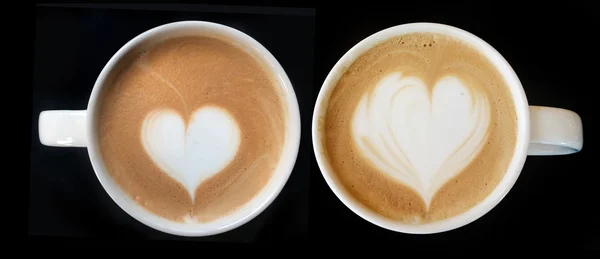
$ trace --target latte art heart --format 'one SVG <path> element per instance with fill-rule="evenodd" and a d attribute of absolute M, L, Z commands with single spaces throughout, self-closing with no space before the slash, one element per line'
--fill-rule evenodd
<path fill-rule="evenodd" d="M 460 173 L 463 168 L 468 165 L 479 152 L 485 143 L 490 122 L 490 105 L 485 95 L 471 90 L 456 77 L 446 76 L 439 79 L 431 89 L 419 77 L 405 76 L 401 73 L 393 73 L 384 77 L 371 92 L 367 92 L 362 98 L 355 111 L 352 123 L 352 132 L 353 138 L 361 154 L 367 158 L 374 166 L 391 177 L 414 189 L 423 199 L 428 207 L 436 193 L 445 183 Z"/>
<path fill-rule="evenodd" d="M 158 167 L 185 186 L 193 201 L 195 189 L 201 182 L 217 173 L 227 166 L 236 155 L 240 142 L 240 130 L 234 119 L 223 109 L 211 106 L 205 106 L 192 113 L 186 127 L 186 124 L 181 115 L 173 110 L 165 109 L 154 110 L 147 115 L 142 126 L 141 139 L 146 152 Z"/>

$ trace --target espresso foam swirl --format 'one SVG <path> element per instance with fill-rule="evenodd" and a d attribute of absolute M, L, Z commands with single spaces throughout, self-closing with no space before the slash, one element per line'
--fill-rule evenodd
<path fill-rule="evenodd" d="M 234 119 L 222 108 L 211 106 L 205 106 L 198 109 L 191 114 L 189 122 L 185 122 L 178 112 L 170 109 L 158 109 L 151 112 L 147 115 L 142 125 L 141 134 L 141 140 L 145 150 L 154 163 L 166 173 L 181 183 L 188 190 L 193 202 L 195 198 L 195 192 L 198 185 L 208 178 L 224 169 L 233 159 L 237 153 L 240 142 L 240 130 Z"/>
<path fill-rule="evenodd" d="M 286 105 L 282 98 L 282 91 L 270 70 L 253 53 L 224 38 L 186 36 L 166 39 L 147 49 L 133 60 L 122 60 L 113 82 L 104 88 L 99 109 L 99 146 L 109 174 L 122 189 L 144 208 L 162 217 L 179 222 L 209 222 L 230 214 L 245 205 L 265 187 L 278 164 L 286 134 Z"/>
<path fill-rule="evenodd" d="M 368 50 L 356 59 L 340 76 L 334 88 L 328 95 L 325 116 L 321 119 L 323 134 L 323 149 L 337 181 L 344 186 L 346 191 L 362 205 L 386 217 L 408 223 L 422 223 L 444 219 L 464 212 L 484 199 L 500 181 L 510 162 L 516 139 L 516 114 L 509 87 L 491 62 L 471 46 L 452 37 L 430 33 L 412 33 L 386 40 Z"/>
<path fill-rule="evenodd" d="M 423 81 L 417 77 L 403 77 L 401 73 L 393 73 L 383 78 L 374 89 L 363 96 L 356 109 L 352 124 L 353 136 L 360 153 L 366 157 L 383 172 L 415 189 L 425 201 L 428 207 L 433 196 L 442 185 L 462 170 L 475 156 L 481 148 L 486 136 L 490 120 L 489 104 L 486 96 L 467 87 L 459 80 L 451 76 L 444 77 L 437 82 L 431 94 Z"/>

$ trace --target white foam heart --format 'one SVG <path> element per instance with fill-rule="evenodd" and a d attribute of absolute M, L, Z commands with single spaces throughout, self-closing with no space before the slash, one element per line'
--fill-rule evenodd
<path fill-rule="evenodd" d="M 485 94 L 473 92 L 458 79 L 451 76 L 440 78 L 430 92 L 427 86 L 419 77 L 405 76 L 400 73 L 392 73 L 383 78 L 370 93 L 364 95 L 355 111 L 352 126 L 353 138 L 361 152 L 375 167 L 416 190 L 423 198 L 427 206 L 440 187 L 459 173 L 478 154 L 486 140 L 490 121 L 490 106 Z"/>
<path fill-rule="evenodd" d="M 196 188 L 201 182 L 217 173 L 226 167 L 236 155 L 240 142 L 240 131 L 236 122 L 226 110 L 212 106 L 205 106 L 192 113 L 187 126 L 180 114 L 170 109 L 160 109 L 152 111 L 146 116 L 141 129 L 141 139 L 146 152 L 158 167 L 185 186 L 193 200 Z"/>

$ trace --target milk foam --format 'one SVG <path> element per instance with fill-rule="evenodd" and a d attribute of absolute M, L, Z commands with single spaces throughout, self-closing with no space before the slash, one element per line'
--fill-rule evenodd
<path fill-rule="evenodd" d="M 379 81 L 373 90 L 364 94 L 355 111 L 352 123 L 352 132 L 353 138 L 361 154 L 365 157 L 378 169 L 415 190 L 423 199 L 428 207 L 435 194 L 442 185 L 455 176 L 476 157 L 486 140 L 491 118 L 490 105 L 485 94 L 474 91 L 457 78 L 450 75 L 440 78 L 433 87 L 428 87 L 421 78 L 413 76 L 405 76 L 400 72 L 388 74 Z"/>
<path fill-rule="evenodd" d="M 176 111 L 168 109 L 154 110 L 147 115 L 142 125 L 141 134 L 142 143 L 148 155 L 161 169 L 186 187 L 193 201 L 196 188 L 201 182 L 219 172 L 229 164 L 236 155 L 240 142 L 240 131 L 236 122 L 226 110 L 212 106 L 205 106 L 193 112 L 187 125 L 184 120 Z"/>
<path fill-rule="evenodd" d="M 229 39 L 197 36 L 183 36 L 165 39 L 145 49 L 143 55 L 119 60 L 119 69 L 109 87 L 105 87 L 99 100 L 98 141 L 107 172 L 118 186 L 139 205 L 160 217 L 177 222 L 212 222 L 237 211 L 260 194 L 269 182 L 279 164 L 286 138 L 287 109 L 283 89 L 268 65 L 250 49 L 242 48 Z"/>

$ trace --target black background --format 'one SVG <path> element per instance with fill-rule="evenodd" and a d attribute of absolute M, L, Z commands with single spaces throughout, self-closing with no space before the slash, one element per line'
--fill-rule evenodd
<path fill-rule="evenodd" d="M 570 1 L 558 4 L 530 5 L 521 2 L 439 3 L 432 1 L 415 1 L 397 2 L 394 6 L 342 4 L 316 5 L 309 3 L 276 3 L 269 1 L 266 5 L 316 7 L 315 16 L 293 14 L 275 15 L 222 14 L 186 11 L 172 4 L 168 6 L 180 11 L 154 11 L 79 9 L 36 8 L 35 43 L 35 63 L 33 91 L 29 233 L 34 235 L 116 238 L 138 237 L 154 239 L 180 239 L 150 230 L 128 216 L 117 207 L 104 192 L 95 177 L 84 149 L 55 149 L 41 146 L 37 137 L 37 115 L 42 109 L 84 109 L 94 80 L 110 56 L 128 40 L 147 29 L 160 24 L 181 19 L 211 19 L 243 30 L 265 45 L 283 65 L 291 79 L 299 99 L 302 119 L 302 142 L 295 170 L 279 198 L 261 215 L 245 226 L 226 234 L 197 240 L 235 241 L 308 239 L 321 244 L 339 241 L 352 242 L 394 241 L 397 246 L 409 241 L 419 244 L 462 242 L 466 240 L 482 244 L 495 244 L 489 241 L 502 240 L 518 245 L 560 243 L 598 245 L 598 225 L 595 206 L 598 195 L 594 187 L 597 169 L 592 166 L 596 131 L 594 97 L 598 42 L 595 35 L 597 22 L 591 5 Z M 480 219 L 464 227 L 445 233 L 430 235 L 411 235 L 393 232 L 377 227 L 354 214 L 339 201 L 323 180 L 313 155 L 310 139 L 310 120 L 314 103 L 322 82 L 333 65 L 347 50 L 364 38 L 382 29 L 409 22 L 437 22 L 455 26 L 473 33 L 492 45 L 507 59 L 521 80 L 530 104 L 565 108 L 580 114 L 584 124 L 584 149 L 577 154 L 551 157 L 529 157 L 515 186 L 500 204 Z M 243 12 L 256 9 L 243 7 L 234 9 Z M 42 35 L 47 42 L 41 42 L 37 35 Z M 310 190 L 307 184 L 310 171 Z"/>
<path fill-rule="evenodd" d="M 100 8 L 79 8 L 85 5 L 69 8 L 42 5 L 36 8 L 34 77 L 33 82 L 33 105 L 31 117 L 31 165 L 28 234 L 39 236 L 84 237 L 119 239 L 139 238 L 150 239 L 178 239 L 243 242 L 274 240 L 305 240 L 308 232 L 308 208 L 309 160 L 311 155 L 310 132 L 302 132 L 302 140 L 296 165 L 285 187 L 273 203 L 255 219 L 241 227 L 223 234 L 202 238 L 180 238 L 151 229 L 138 222 L 119 208 L 104 191 L 94 173 L 85 148 L 68 148 L 46 147 L 39 143 L 37 124 L 39 113 L 44 110 L 85 109 L 95 80 L 103 67 L 117 50 L 128 41 L 144 31 L 166 23 L 185 20 L 206 20 L 231 26 L 253 37 L 269 50 L 283 66 L 294 87 L 300 108 L 302 124 L 306 125 L 310 123 L 312 87 L 314 28 L 314 9 L 226 8 L 206 6 L 168 6 L 157 8 L 141 5 L 129 5 L 130 9 L 114 9 L 115 5 L 104 5 Z"/>

